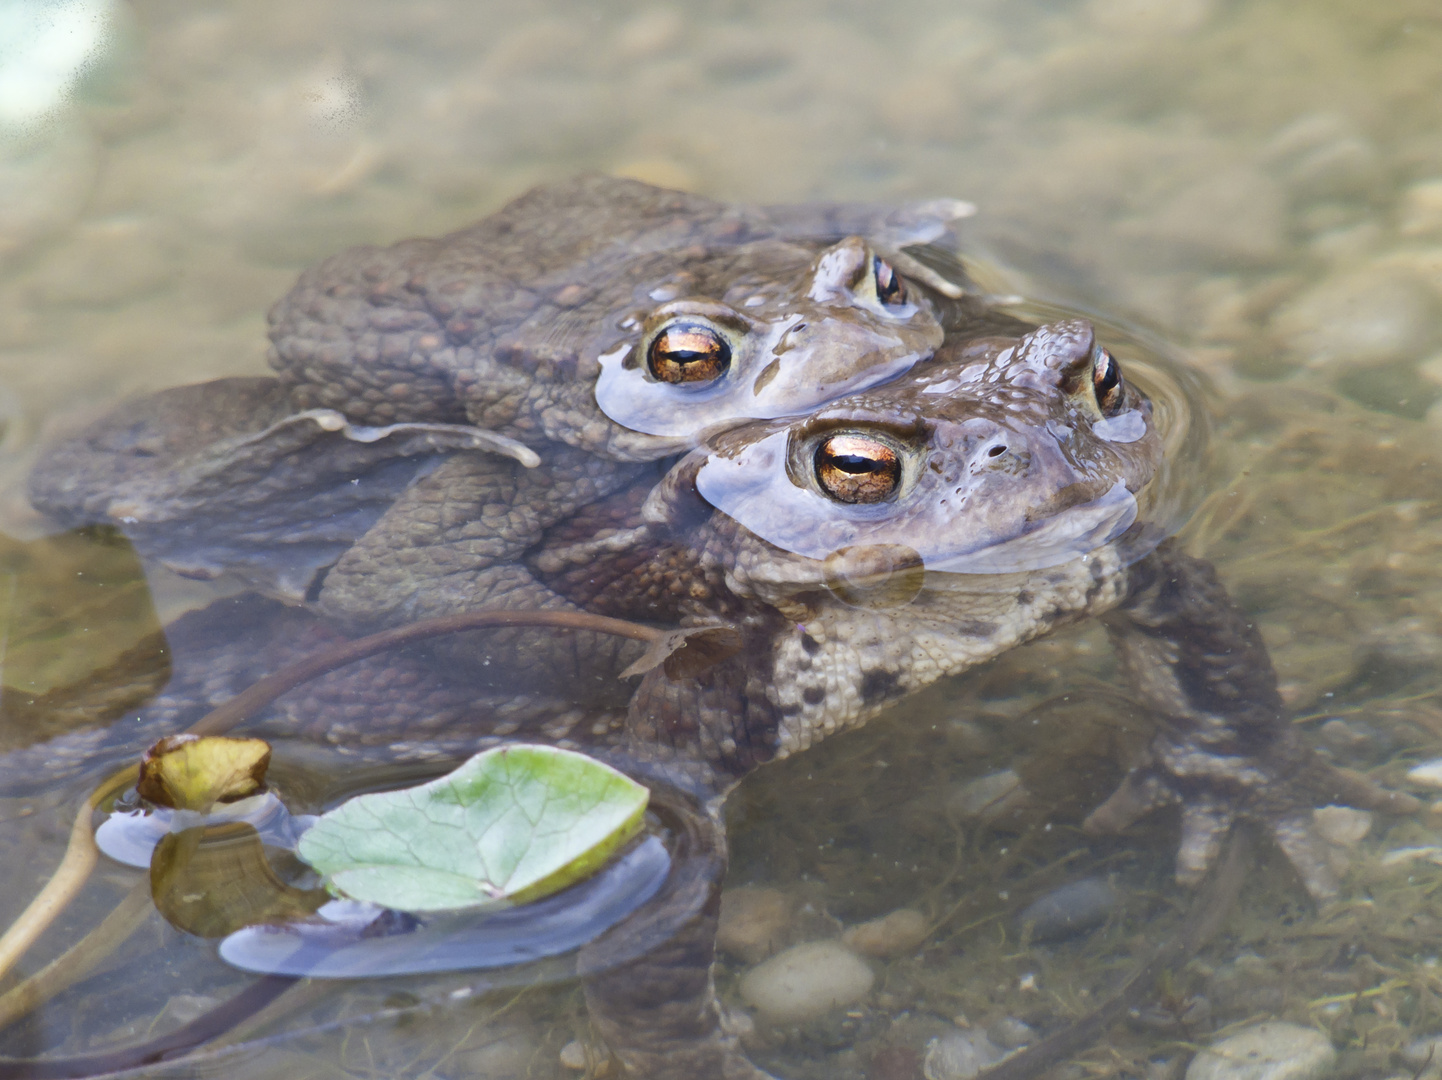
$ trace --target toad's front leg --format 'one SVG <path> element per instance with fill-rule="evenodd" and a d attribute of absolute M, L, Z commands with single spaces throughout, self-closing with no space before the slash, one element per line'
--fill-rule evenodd
<path fill-rule="evenodd" d="M 1311 810 L 1320 805 L 1342 804 L 1394 813 L 1412 813 L 1420 806 L 1415 798 L 1380 788 L 1361 775 L 1331 766 L 1300 740 L 1278 694 L 1275 673 L 1259 633 L 1230 600 L 1210 564 L 1186 555 L 1170 542 L 1131 569 L 1132 586 L 1124 605 L 1104 618 L 1123 669 L 1135 692 L 1162 717 L 1163 725 L 1119 789 L 1086 819 L 1086 828 L 1097 833 L 1119 831 L 1153 808 L 1176 802 L 1182 805 L 1182 832 L 1177 871 L 1179 881 L 1196 883 L 1214 860 L 1234 820 L 1248 817 L 1265 825 L 1294 866 L 1310 893 L 1319 900 L 1336 894 L 1338 884 L 1313 831 Z"/>

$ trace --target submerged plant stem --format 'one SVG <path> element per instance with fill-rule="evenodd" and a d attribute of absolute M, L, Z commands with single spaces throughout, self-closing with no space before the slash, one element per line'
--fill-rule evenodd
<path fill-rule="evenodd" d="M 6 974 L 80 891 L 98 861 L 99 851 L 95 844 L 91 820 L 94 810 L 104 801 L 134 782 L 138 773 L 134 766 L 109 777 L 81 806 L 75 817 L 65 854 L 55 872 L 42 890 L 0 938 L 0 976 Z"/>
<path fill-rule="evenodd" d="M 39 971 L 0 996 L 0 1030 L 50 999 L 83 977 L 128 939 L 152 911 L 148 880 L 141 879 L 130 891 L 115 909 L 92 931 Z"/>

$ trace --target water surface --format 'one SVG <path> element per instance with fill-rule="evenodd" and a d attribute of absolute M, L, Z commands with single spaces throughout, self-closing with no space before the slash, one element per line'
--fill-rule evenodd
<path fill-rule="evenodd" d="M 306 264 L 348 245 L 445 231 L 483 215 L 532 184 L 595 168 L 735 200 L 969 198 L 981 208 L 964 239 L 1010 289 L 1103 312 L 1174 341 L 1213 382 L 1219 430 L 1206 500 L 1184 534 L 1260 626 L 1299 724 L 1342 761 L 1392 779 L 1442 743 L 1442 470 L 1442 13 L 1424 0 L 1230 3 L 1208 0 L 637 5 L 614 3 L 10 3 L 0 23 L 59 34 L 54 71 L 0 107 L 0 409 L 5 413 L 0 530 L 24 542 L 45 533 L 19 483 L 44 431 L 72 428 L 129 393 L 228 374 L 265 373 L 264 311 Z M 912 905 L 939 925 L 924 949 L 886 964 L 867 1004 L 798 1031 L 760 1032 L 754 1055 L 783 1076 L 882 1077 L 889 1047 L 918 1049 L 957 1025 L 1013 1017 L 1043 1028 L 1085 1011 L 1174 920 L 1186 898 L 1169 882 L 1174 823 L 1161 816 L 1110 842 L 1082 838 L 1074 822 L 1107 788 L 1077 761 L 1127 744 L 1130 728 L 1104 637 L 1093 626 L 1045 640 L 902 705 L 890 719 L 757 774 L 732 798 L 733 882 L 779 889 L 810 907 L 813 934 Z M 1385 852 L 1442 843 L 1426 816 L 1377 823 L 1353 853 L 1342 905 L 1316 913 L 1276 855 L 1264 851 L 1227 935 L 1172 980 L 1154 1015 L 1122 1027 L 1069 1074 L 1169 1076 L 1214 1028 L 1266 1013 L 1328 1030 L 1350 1076 L 1396 1074 L 1398 1047 L 1437 1030 L 1440 868 L 1428 858 L 1386 863 Z M 277 1041 L 215 1068 L 224 1076 L 560 1076 L 559 1047 L 586 1034 L 585 1006 L 570 988 L 452 1000 L 462 978 L 384 982 L 313 996 L 259 1030 Z M 4 1039 L 5 1053 L 92 1048 L 177 1024 L 234 991 L 240 978 L 155 920 L 70 995 Z M 0 922 L 20 911 L 59 856 L 82 781 L 0 806 L 0 847 L 13 871 L 0 886 Z M 1016 939 L 1008 915 L 1048 887 L 1086 874 L 1113 875 L 1128 899 L 1115 920 L 1082 944 L 1040 947 Z M 966 780 L 1009 767 L 1051 803 L 989 825 L 947 811 Z M 32 971 L 112 907 L 135 877 L 111 866 L 22 968 Z M 162 617 L 205 602 L 209 587 L 151 575 Z M 322 784 L 328 765 L 296 763 L 293 789 Z M 719 975 L 724 996 L 745 964 L 727 957 Z M 6 725 L 37 722 L 7 701 Z M 15 553 L 11 577 L 39 573 Z"/>

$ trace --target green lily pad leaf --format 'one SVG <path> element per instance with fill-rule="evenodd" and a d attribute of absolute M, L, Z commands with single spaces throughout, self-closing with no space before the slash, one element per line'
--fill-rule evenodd
<path fill-rule="evenodd" d="M 352 898 L 411 913 L 504 903 L 526 903 L 554 893 L 594 873 L 640 829 L 650 792 L 619 772 L 583 754 L 546 746 L 519 744 L 481 752 L 448 775 L 414 788 L 358 796 L 322 816 L 301 838 L 297 853 L 326 878 L 332 889 Z"/>

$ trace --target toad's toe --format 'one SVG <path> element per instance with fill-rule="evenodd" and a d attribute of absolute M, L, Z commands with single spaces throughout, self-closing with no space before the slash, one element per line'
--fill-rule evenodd
<path fill-rule="evenodd" d="M 1195 885 L 1199 883 L 1219 855 L 1223 841 L 1234 823 L 1236 813 L 1222 801 L 1205 797 L 1184 803 L 1181 825 L 1182 833 L 1178 849 L 1176 875 L 1179 882 L 1186 885 Z"/>
<path fill-rule="evenodd" d="M 1339 882 L 1327 859 L 1321 843 L 1314 832 L 1310 811 L 1299 812 L 1273 819 L 1270 823 L 1270 831 L 1278 846 L 1288 858 L 1308 892 L 1315 900 L 1322 901 L 1335 897 L 1339 888 Z"/>

